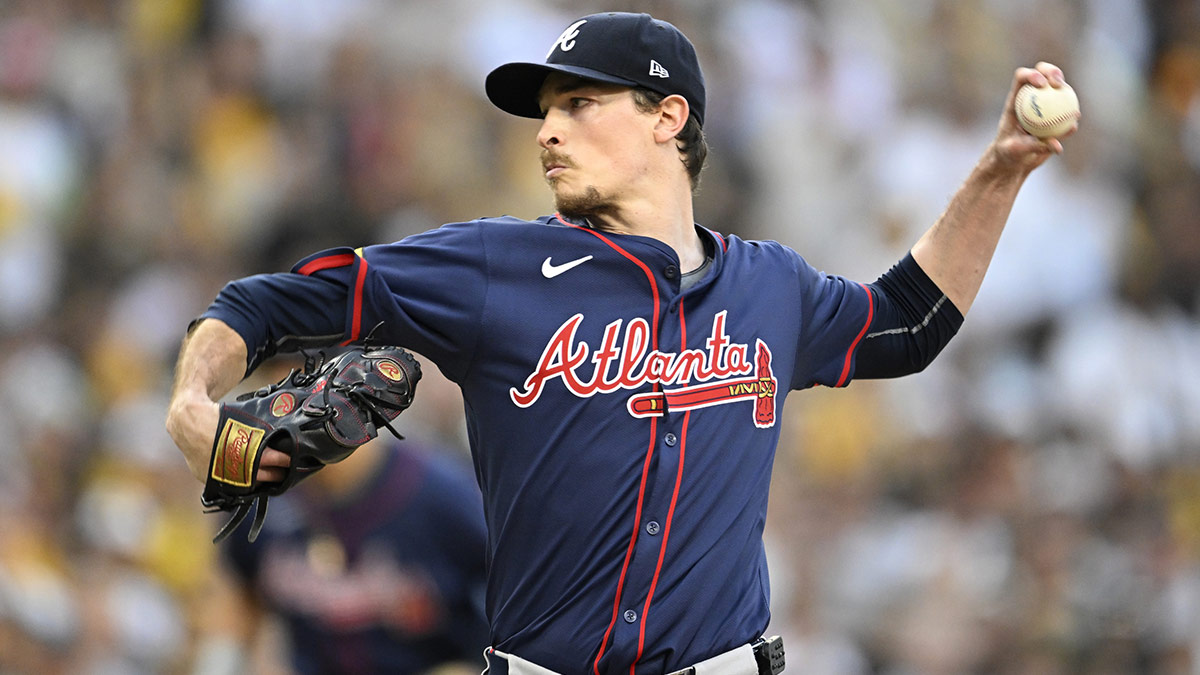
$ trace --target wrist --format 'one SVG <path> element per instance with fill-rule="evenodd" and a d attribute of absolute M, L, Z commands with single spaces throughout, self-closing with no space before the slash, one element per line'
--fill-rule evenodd
<path fill-rule="evenodd" d="M 207 471 L 217 424 L 220 415 L 218 403 L 210 399 L 205 393 L 187 389 L 175 391 L 168 408 L 166 419 L 166 429 L 182 453 L 192 474 L 203 482 Z"/>
<path fill-rule="evenodd" d="M 171 435 L 178 440 L 178 435 L 186 431 L 188 421 L 194 417 L 198 411 L 208 406 L 218 405 L 201 390 L 190 388 L 180 388 L 174 391 L 169 402 L 166 416 L 167 428 Z"/>
<path fill-rule="evenodd" d="M 1022 162 L 1012 160 L 1010 153 L 999 142 L 993 142 L 985 152 L 976 166 L 973 173 L 977 177 L 985 182 L 998 188 L 1007 188 L 1018 189 L 1024 181 L 1031 173 L 1033 168 Z"/>

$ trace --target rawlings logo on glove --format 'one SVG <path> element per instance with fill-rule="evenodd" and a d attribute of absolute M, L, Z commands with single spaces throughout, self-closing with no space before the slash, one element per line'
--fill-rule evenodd
<path fill-rule="evenodd" d="M 256 539 L 265 518 L 268 497 L 277 496 L 330 463 L 337 463 L 377 435 L 379 425 L 401 438 L 390 423 L 411 405 L 421 371 L 413 355 L 399 346 L 354 347 L 329 360 L 309 358 L 303 371 L 294 370 L 279 382 L 222 404 L 202 504 L 211 511 L 234 511 L 234 515 L 214 538 L 214 543 L 225 539 L 246 517 L 257 501 L 257 512 L 249 534 L 251 542 Z M 285 478 L 281 482 L 259 483 L 256 478 L 263 450 L 267 446 L 287 453 L 292 459 Z"/>

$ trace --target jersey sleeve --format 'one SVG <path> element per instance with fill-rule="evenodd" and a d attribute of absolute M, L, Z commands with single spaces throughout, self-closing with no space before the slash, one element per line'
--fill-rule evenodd
<path fill-rule="evenodd" d="M 338 287 L 341 292 L 341 331 L 346 344 L 358 342 L 371 335 L 372 341 L 402 345 L 431 359 L 451 380 L 460 381 L 467 373 L 478 337 L 487 285 L 487 260 L 480 223 L 454 223 L 392 244 L 353 248 L 330 249 L 304 259 L 293 268 L 294 272 Z"/>
<path fill-rule="evenodd" d="M 797 273 L 799 278 L 801 325 L 793 383 L 795 390 L 818 385 L 837 387 L 847 386 L 853 376 L 856 353 L 873 319 L 874 309 L 873 295 L 865 285 L 839 276 L 826 274 L 817 270 L 797 255 Z"/>
<path fill-rule="evenodd" d="M 478 224 L 452 224 L 391 244 L 365 247 L 327 249 L 303 259 L 286 273 L 256 275 L 229 282 L 200 318 L 219 318 L 236 331 L 248 346 L 247 374 L 269 356 L 302 348 L 352 344 L 370 337 L 375 343 L 398 344 L 432 359 L 447 376 L 457 381 L 465 374 L 479 331 L 479 320 L 486 291 L 486 257 Z"/>
<path fill-rule="evenodd" d="M 343 333 L 340 306 L 346 293 L 338 285 L 292 273 L 254 275 L 229 282 L 199 319 L 216 318 L 227 324 L 242 337 L 247 349 L 247 373 L 252 372 L 262 361 L 276 353 L 294 351 L 300 348 L 332 345 L 340 341 Z"/>

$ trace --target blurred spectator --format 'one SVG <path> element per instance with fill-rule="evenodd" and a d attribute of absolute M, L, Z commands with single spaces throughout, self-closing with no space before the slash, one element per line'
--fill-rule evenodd
<path fill-rule="evenodd" d="M 48 313 L 58 298 L 63 272 L 62 232 L 81 171 L 81 150 L 71 122 L 56 110 L 46 88 L 56 36 L 38 17 L 14 17 L 0 22 L 0 330 L 16 330 L 28 327 Z"/>
<path fill-rule="evenodd" d="M 483 605 L 485 583 L 484 564 L 486 536 L 481 499 L 472 474 L 443 448 L 420 448 L 387 436 L 362 446 L 350 460 L 325 468 L 287 494 L 272 500 L 270 514 L 256 542 L 246 541 L 249 520 L 221 544 L 229 570 L 243 599 L 211 614 L 209 626 L 245 631 L 208 642 L 212 646 L 241 642 L 245 652 L 253 653 L 256 608 L 282 620 L 289 663 L 256 663 L 252 657 L 225 672 L 268 671 L 281 667 L 300 673 L 421 673 L 451 667 L 474 673 L 489 642 Z M 215 651 L 208 658 L 221 658 Z"/>

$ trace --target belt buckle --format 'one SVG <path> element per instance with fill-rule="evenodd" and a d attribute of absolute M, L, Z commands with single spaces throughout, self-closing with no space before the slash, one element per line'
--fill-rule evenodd
<path fill-rule="evenodd" d="M 758 671 L 760 675 L 777 675 L 783 671 L 785 666 L 785 653 L 782 638 L 779 635 L 759 638 L 752 645 L 756 661 L 758 665 Z"/>

